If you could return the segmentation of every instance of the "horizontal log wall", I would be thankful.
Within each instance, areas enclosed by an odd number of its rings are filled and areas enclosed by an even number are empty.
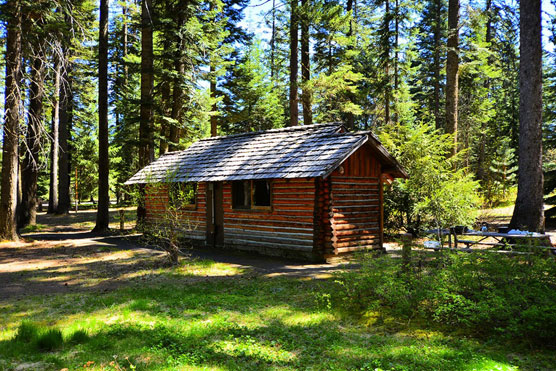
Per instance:
[[[224,218],[224,241],[225,245],[233,246],[237,248],[255,250],[265,254],[285,256],[291,255],[284,251],[297,251],[294,255],[311,256],[313,247],[313,235],[314,231],[313,224],[315,208],[315,180],[311,179],[279,179],[271,181],[271,206],[270,210],[258,209],[244,210],[232,209],[231,182],[224,183],[223,194]]]
[[[380,177],[381,167],[379,162],[368,147],[364,146],[347,159],[330,177],[331,197],[331,227],[332,227],[330,252],[338,254],[366,249],[382,248],[382,222],[381,217],[382,199]]]
[[[196,202],[195,207],[187,207],[178,211],[176,216],[179,220],[183,230],[184,237],[203,241],[206,237],[206,196],[205,183],[197,183]],[[168,186],[164,184],[147,185],[145,202],[146,210],[146,222],[153,227],[170,222],[169,218],[173,218],[172,214],[168,212],[167,208],[169,204]]]

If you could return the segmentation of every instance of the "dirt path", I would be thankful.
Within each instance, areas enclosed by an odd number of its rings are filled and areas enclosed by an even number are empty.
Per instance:
[[[146,279],[153,271],[167,267],[165,255],[154,246],[147,246],[142,243],[139,235],[99,235],[91,233],[83,226],[91,226],[94,222],[95,212],[85,211],[64,216],[51,216],[43,213],[38,216],[39,231],[22,234],[22,240],[17,243],[0,242],[0,301],[27,295],[46,294],[94,290],[105,291],[131,283]],[[311,278],[322,277],[340,268],[338,264],[311,264],[219,249],[194,249],[186,251],[185,261],[202,259],[215,261],[254,274],[269,276],[291,276]]]

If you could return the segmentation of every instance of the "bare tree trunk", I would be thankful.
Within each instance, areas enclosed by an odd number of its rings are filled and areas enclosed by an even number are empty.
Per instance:
[[[179,38],[177,55],[174,62],[174,68],[177,73],[173,82],[173,100],[171,114],[172,119],[176,121],[170,125],[169,146],[170,151],[175,151],[179,149],[179,145],[181,129],[180,126],[182,122],[182,118],[184,93],[182,85],[182,77],[185,73],[185,65],[183,59],[183,52],[184,42],[183,38]],[[184,20],[181,11],[177,16],[176,22],[179,29],[183,26]]]
[[[386,125],[390,124],[390,111],[391,91],[390,68],[390,0],[385,0],[385,12],[384,16],[385,28],[386,35],[385,36],[385,42],[383,46],[384,48],[385,60],[384,58],[385,68],[384,72],[385,74],[385,86],[384,90],[385,96],[385,123]]]
[[[395,17],[394,21],[395,25],[395,33],[394,38],[395,36],[394,51],[394,95],[395,93],[394,102],[394,109],[393,122],[397,123],[399,118],[398,111],[398,96],[397,92],[399,87],[399,65],[398,61],[399,55],[398,51],[399,45],[399,16],[400,18],[399,9],[399,0],[395,0],[395,12],[394,10]]]
[[[442,122],[440,112],[440,44],[441,22],[441,0],[435,0],[436,11],[435,14],[434,39],[434,55],[433,59],[434,67],[434,107],[433,109],[436,129],[440,130],[442,126]]]
[[[63,49],[64,53],[61,75],[59,125],[59,146],[60,150],[59,155],[58,180],[58,189],[59,201],[57,210],[57,214],[64,214],[68,213],[71,207],[70,190],[70,165],[68,139],[69,139],[71,125],[73,104],[73,97],[71,77],[71,66],[69,56],[69,45]]]
[[[272,0],[272,27],[270,45],[270,53],[271,51],[270,59],[271,57],[270,66],[270,72],[271,80],[273,80],[275,76],[276,72],[275,71],[275,65],[276,31],[276,0]]]
[[[458,124],[458,97],[459,89],[458,85],[459,69],[459,0],[449,0],[448,19],[448,32],[449,32],[447,44],[446,81],[446,132],[454,135],[454,145],[452,151],[452,155],[456,154],[458,150],[457,146]]]
[[[154,80],[153,77],[153,36],[152,17],[153,15],[152,0],[142,0],[141,15],[142,24],[141,25],[141,92],[139,142],[139,167],[142,168],[154,160],[154,145],[152,123],[152,97]],[[144,202],[144,187],[140,187],[139,205],[137,210],[138,224],[143,224],[146,213]]]
[[[310,19],[309,19],[307,6],[308,0],[301,0],[303,8],[303,18],[301,24],[301,57],[302,79],[303,88],[302,93],[303,119],[303,125],[310,125],[313,123],[311,102],[311,90],[308,85],[310,80],[310,49],[309,51],[310,44],[309,25]]]
[[[292,0],[291,3],[290,28],[290,83],[289,102],[290,118],[288,126],[296,126],[299,124],[298,99],[298,84],[297,80],[298,76],[298,27],[297,4],[297,0]]]
[[[171,116],[176,122],[181,123],[182,119],[183,101],[183,96],[184,96],[180,78],[185,72],[185,66],[182,60],[178,60],[176,63],[176,70],[178,73],[176,77],[174,77],[173,98],[173,102]],[[179,149],[180,131],[180,127],[174,124],[170,125],[170,135],[169,139],[170,145],[170,151],[175,151]]]
[[[487,122],[482,120],[481,126],[481,130],[479,146],[478,152],[477,169],[477,179],[483,184],[486,178],[485,173],[485,162],[486,140],[486,126]],[[491,48],[492,36],[492,0],[487,0],[485,7],[485,12],[487,16],[486,29],[486,34],[485,39],[487,46],[487,48]],[[485,81],[485,86],[487,93],[490,93],[490,79],[487,77]],[[491,60],[490,56],[487,60],[487,64],[490,65],[491,64]]]
[[[351,112],[346,112],[346,125],[349,130],[355,130],[355,115]],[[354,16],[353,13],[350,17],[349,25],[349,29],[347,35],[350,40],[353,35],[353,20]],[[347,0],[346,7],[346,12],[349,13],[353,11],[354,0]],[[354,99],[353,94],[348,93],[349,99],[353,102]],[[348,48],[350,51],[353,47],[350,41]]]
[[[212,113],[210,117],[211,137],[214,137],[218,135],[218,120],[217,113],[218,109],[216,101],[216,93],[217,85],[215,72],[214,67],[211,61],[209,74],[210,76],[210,96],[213,101],[212,108],[211,107]]]
[[[96,225],[92,231],[103,232],[109,229],[109,144],[108,121],[108,36],[109,0],[100,0],[100,7],[99,34],[99,56],[98,79],[99,135],[99,160],[98,164],[99,168],[98,187],[98,202],[96,220]]]
[[[529,0],[520,2],[520,106],[520,112],[518,192],[514,212],[510,224],[511,228],[524,228],[529,231],[544,231],[543,194],[542,149],[542,56],[541,33],[541,0]]]
[[[20,120],[20,112],[19,107],[21,96],[19,80],[21,75],[21,3],[17,0],[8,0],[5,8],[7,15],[6,61],[5,94],[5,115],[3,135],[2,175],[0,201],[0,239],[17,240],[16,221],[17,191],[18,165],[18,136]]]
[[[21,176],[22,195],[18,225],[20,228],[30,224],[32,225],[36,224],[37,193],[38,187],[37,183],[39,170],[38,164],[41,145],[41,132],[43,109],[44,85],[44,70],[42,46],[39,46],[38,54],[34,59],[31,74],[31,79],[29,91],[30,97],[29,96],[28,128],[27,132],[25,154],[21,171],[22,177]]]
[[[59,150],[59,100],[58,100],[60,93],[60,63],[56,58],[54,70],[54,92],[52,102],[52,116],[50,165],[49,199],[48,213],[55,213],[58,208],[58,172]]]

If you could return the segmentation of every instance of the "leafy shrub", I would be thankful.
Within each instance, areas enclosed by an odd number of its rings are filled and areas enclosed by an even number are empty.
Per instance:
[[[44,351],[51,351],[57,349],[61,347],[63,343],[63,339],[61,331],[57,329],[49,329],[39,335],[36,341],[37,348]]]
[[[478,188],[478,183],[472,179],[466,168],[456,170],[456,166],[460,160],[460,155],[450,157],[450,152],[453,147],[453,136],[440,134],[431,124],[410,124],[393,125],[386,127],[380,136],[382,142],[407,171],[410,179],[404,180],[397,180],[385,192],[385,221],[387,227],[398,229],[403,228],[412,233],[416,234],[425,227],[443,228],[455,225],[469,225],[474,221],[476,208],[479,203]]]
[[[77,330],[68,338],[68,342],[74,344],[79,344],[84,343],[89,340],[89,336],[87,332],[84,330]]]
[[[15,335],[14,340],[18,342],[30,343],[36,340],[39,331],[37,326],[31,322],[23,321],[19,326]]]
[[[419,269],[403,270],[401,261],[387,257],[361,257],[361,270],[338,273],[336,281],[340,289],[331,292],[333,302],[348,310],[361,314],[377,312],[407,320],[418,317],[443,326],[457,327],[478,335],[497,335],[507,338],[521,339],[546,344],[556,344],[556,261],[551,258],[531,256],[526,258],[502,255],[494,253],[450,254],[431,261],[421,260]]]

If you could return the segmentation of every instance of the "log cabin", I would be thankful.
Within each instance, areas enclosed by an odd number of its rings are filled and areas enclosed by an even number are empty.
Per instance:
[[[255,251],[263,254],[321,261],[358,250],[381,249],[383,242],[383,182],[390,182],[395,178],[407,178],[407,174],[371,132],[349,132],[341,123],[293,127],[203,139],[191,145],[188,149],[164,154],[130,178],[125,184],[143,184],[145,188],[146,223],[160,222],[171,205],[178,209],[179,226],[183,226],[182,234],[188,239],[202,245]],[[178,200],[177,193],[187,195],[186,200]]]

